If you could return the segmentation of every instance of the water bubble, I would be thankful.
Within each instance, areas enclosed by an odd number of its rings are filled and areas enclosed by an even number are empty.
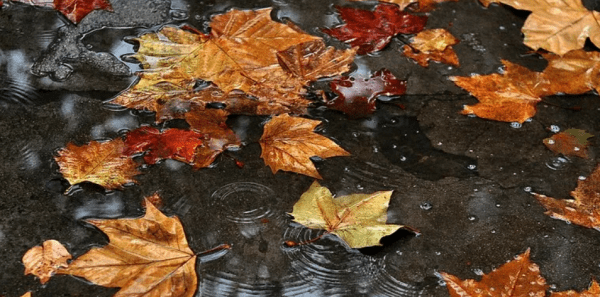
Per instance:
[[[471,170],[475,170],[477,166],[475,164],[471,164],[467,166],[467,169]]]
[[[365,189],[363,188],[365,187],[359,184],[357,184],[356,187],[357,189],[361,190]]]
[[[547,142],[547,144],[551,145],[555,144],[555,141],[551,139],[550,138]]]
[[[544,164],[550,169],[555,170],[559,170],[564,169],[569,162],[569,159],[562,157],[557,157],[553,158]]]
[[[484,274],[484,272],[480,269],[474,269],[473,271],[476,275],[483,276]]]
[[[513,128],[518,129],[522,127],[523,126],[519,123],[517,122],[513,122],[509,125]]]
[[[397,148],[397,145],[396,144],[392,144],[392,148],[395,149]]]
[[[496,233],[496,230],[491,230],[491,233],[494,234]]]
[[[560,131],[560,127],[556,125],[551,125],[550,127],[550,131],[554,133],[556,133]]]
[[[442,142],[438,142],[437,145],[440,146],[442,145]]]
[[[202,16],[200,15],[195,15],[194,18],[195,20],[200,21],[202,18]]]
[[[375,146],[373,146],[373,151],[374,153],[378,153],[379,151],[379,149]]]
[[[498,208],[502,207],[501,206],[501,204],[498,203],[494,205],[497,207]]]
[[[499,30],[505,30],[507,29],[503,26],[499,26]]]
[[[404,162],[405,161],[408,159],[404,156],[401,156],[400,159],[400,161]]]
[[[441,252],[437,251],[436,250],[435,255],[440,256],[441,254]]]
[[[359,136],[359,133],[355,132],[352,132],[352,136],[356,138],[357,137]]]
[[[478,219],[477,217],[473,215],[469,215],[468,218],[468,220],[472,222],[476,222]]]
[[[524,188],[524,191],[527,192],[531,192],[532,190],[532,188],[528,186]]]
[[[587,180],[586,179],[586,177],[584,176],[580,176],[577,178],[581,181]]]
[[[578,147],[574,147],[573,150],[576,151],[580,151],[580,148]]]
[[[420,204],[420,208],[424,210],[429,210],[433,208],[433,205],[431,203],[427,202],[424,202]]]

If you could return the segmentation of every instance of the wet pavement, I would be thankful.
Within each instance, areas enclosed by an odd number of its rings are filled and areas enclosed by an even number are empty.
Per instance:
[[[462,65],[457,67],[434,63],[425,69],[400,53],[407,36],[397,37],[381,52],[356,58],[353,74],[367,74],[386,67],[398,78],[408,80],[407,95],[378,101],[377,111],[370,118],[353,120],[338,112],[315,107],[308,117],[324,121],[319,130],[353,155],[316,161],[324,185],[338,196],[394,189],[387,222],[408,225],[422,231],[420,236],[402,230],[383,240],[384,247],[351,250],[331,235],[312,244],[298,247],[284,247],[284,240],[300,241],[318,236],[322,231],[307,229],[293,223],[287,213],[313,180],[306,176],[281,172],[273,175],[260,158],[259,140],[266,117],[231,116],[227,123],[241,137],[245,147],[228,154],[246,163],[239,169],[232,157],[220,156],[214,166],[196,171],[186,164],[168,160],[142,170],[138,184],[110,193],[92,184],[83,184],[68,197],[62,193],[68,186],[52,156],[69,142],[79,144],[118,137],[124,132],[154,122],[154,114],[111,107],[103,103],[134,83],[139,64],[122,56],[133,53],[136,46],[125,41],[168,24],[189,24],[206,32],[210,16],[231,9],[274,7],[273,18],[280,21],[291,20],[309,33],[323,37],[330,46],[347,47],[317,29],[339,24],[333,5],[372,8],[375,2],[273,0],[269,1],[211,1],[111,0],[115,12],[94,11],[76,27],[52,10],[5,2],[0,13],[0,114],[0,246],[0,296],[19,296],[30,290],[34,296],[112,296],[118,289],[104,288],[73,277],[57,276],[44,286],[31,276],[23,276],[22,255],[30,248],[52,238],[62,242],[75,257],[106,243],[108,238],[82,220],[89,218],[114,218],[142,216],[141,199],[157,191],[163,198],[163,213],[180,217],[192,250],[199,252],[227,242],[234,247],[229,251],[203,256],[197,263],[200,287],[197,296],[449,296],[437,273],[443,271],[465,278],[478,278],[531,247],[531,257],[554,290],[585,289],[593,277],[600,278],[600,232],[548,218],[530,191],[566,199],[580,177],[587,177],[600,159],[600,102],[597,94],[547,97],[532,120],[518,125],[459,115],[463,105],[476,103],[476,99],[449,81],[447,76],[498,73],[502,58],[540,72],[547,62],[522,44],[520,29],[528,14],[496,5],[486,9],[475,1],[444,2],[430,13],[427,28],[445,28],[462,41],[454,47]],[[546,149],[541,140],[568,128],[583,129],[597,136],[591,139],[590,159],[558,156]],[[173,120],[164,127],[181,127],[182,122]],[[323,80],[313,85],[316,90],[327,84]]]

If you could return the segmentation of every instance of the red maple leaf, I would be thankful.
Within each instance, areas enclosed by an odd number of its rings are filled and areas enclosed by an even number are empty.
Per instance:
[[[203,145],[204,135],[190,130],[174,129],[168,129],[162,132],[155,128],[145,126],[129,132],[125,141],[126,149],[125,154],[133,154],[141,152],[145,152],[144,157],[144,161],[148,164],[154,164],[158,161],[164,159],[173,159],[188,163],[193,163],[195,156],[196,148]]]
[[[375,102],[376,97],[380,95],[385,95],[387,96],[404,94],[406,90],[406,81],[398,80],[388,69],[381,69],[373,74],[370,78],[356,78],[348,76],[333,80],[330,84],[331,89],[339,96],[333,100],[327,102],[328,108],[341,111],[347,114],[352,119],[365,117],[373,113],[376,109]]]
[[[360,9],[348,7],[335,6],[346,24],[331,29],[323,28],[323,32],[352,45],[354,47],[359,46],[358,54],[365,54],[381,50],[389,43],[392,37],[398,34],[412,34],[417,33],[424,29],[427,20],[427,16],[416,16],[401,11],[397,5],[393,4],[385,4],[383,3],[378,5],[374,11]]]
[[[83,18],[94,10],[102,10],[113,11],[111,4],[106,0],[11,0],[14,2],[19,2],[42,7],[50,7],[60,12],[64,15],[71,21],[76,24],[80,22]],[[2,1],[0,1],[0,5],[2,5]]]

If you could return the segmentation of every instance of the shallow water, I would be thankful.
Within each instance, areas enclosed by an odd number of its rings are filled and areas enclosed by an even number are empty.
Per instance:
[[[434,63],[426,69],[403,57],[399,51],[406,37],[395,38],[382,52],[357,58],[352,74],[365,76],[384,67],[408,82],[408,95],[379,100],[376,113],[365,119],[350,120],[338,112],[315,107],[308,116],[324,122],[317,130],[350,151],[353,156],[314,160],[326,186],[337,196],[393,189],[387,221],[419,229],[419,237],[405,230],[383,239],[384,246],[358,250],[350,249],[330,234],[310,245],[286,247],[284,240],[303,241],[319,236],[324,231],[310,230],[291,222],[292,206],[313,181],[310,177],[284,172],[273,174],[260,158],[259,140],[266,117],[232,116],[227,122],[245,143],[243,148],[220,156],[212,167],[195,171],[186,164],[170,160],[142,169],[138,185],[127,186],[124,190],[108,192],[88,182],[74,188],[68,197],[62,193],[69,187],[52,156],[69,142],[83,144],[93,140],[112,139],[138,127],[155,123],[153,114],[109,106],[103,103],[133,83],[140,66],[126,57],[137,49],[133,37],[168,24],[189,24],[206,32],[210,16],[234,8],[274,7],[273,18],[292,21],[311,34],[323,37],[329,44],[343,49],[343,44],[318,30],[339,24],[333,4],[371,8],[373,2],[353,3],[342,1],[147,1],[112,0],[116,13],[96,12],[75,28],[51,10],[6,3],[0,12],[0,154],[5,158],[0,164],[0,252],[0,295],[19,296],[30,289],[34,296],[112,296],[117,289],[102,288],[72,277],[56,276],[44,287],[31,276],[23,276],[21,258],[25,251],[49,238],[61,241],[75,257],[108,242],[104,234],[84,223],[84,219],[134,217],[142,215],[141,199],[157,191],[163,197],[163,213],[180,217],[192,250],[200,252],[228,242],[233,249],[204,255],[198,260],[199,296],[449,296],[437,273],[444,271],[465,278],[477,278],[529,248],[544,277],[558,290],[586,288],[592,276],[600,277],[598,232],[548,218],[529,192],[536,192],[566,199],[580,176],[587,176],[598,161],[598,137],[592,139],[591,160],[555,156],[540,142],[558,129],[579,128],[600,136],[600,105],[596,94],[552,98],[538,106],[538,114],[519,128],[503,123],[468,117],[458,113],[462,106],[477,101],[448,81],[447,76],[497,72],[501,58],[539,70],[546,63],[523,46],[520,31],[524,16],[496,5],[486,10],[474,2],[445,3],[431,13],[427,28],[447,28],[462,41],[455,48],[462,64],[458,68]],[[163,127],[184,127],[181,121],[172,121]],[[314,83],[314,88],[326,88],[327,79]],[[235,159],[244,163],[243,169],[236,166]],[[581,111],[566,109],[578,105]]]

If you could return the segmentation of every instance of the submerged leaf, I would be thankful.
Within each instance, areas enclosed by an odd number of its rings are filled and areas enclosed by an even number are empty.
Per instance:
[[[296,203],[291,214],[296,222],[313,229],[323,229],[340,237],[352,248],[359,248],[380,245],[380,239],[395,232],[404,226],[400,225],[387,224],[387,208],[393,191],[376,192],[371,194],[355,194],[335,198],[327,188],[321,186],[315,181]]]
[[[129,132],[128,131],[125,143],[127,149],[125,154],[130,155],[141,152],[145,152],[144,157],[144,161],[148,164],[155,164],[157,161],[165,159],[172,159],[187,163],[192,163],[194,159],[196,148],[203,145],[204,135],[190,130],[174,129],[169,129],[162,131],[152,127],[145,126]]]
[[[411,39],[410,45],[405,45],[403,48],[403,53],[408,57],[412,58],[420,65],[427,68],[430,60],[439,62],[455,66],[459,66],[458,58],[452,47],[459,42],[451,33],[444,29],[431,29],[420,32]]]
[[[544,139],[543,142],[546,146],[550,150],[557,154],[562,154],[566,156],[577,156],[583,158],[588,158],[588,153],[587,148],[589,144],[588,139],[589,138],[593,137],[593,135],[586,132],[586,131],[579,129],[568,129],[563,132],[558,133],[553,135],[549,138]]]

